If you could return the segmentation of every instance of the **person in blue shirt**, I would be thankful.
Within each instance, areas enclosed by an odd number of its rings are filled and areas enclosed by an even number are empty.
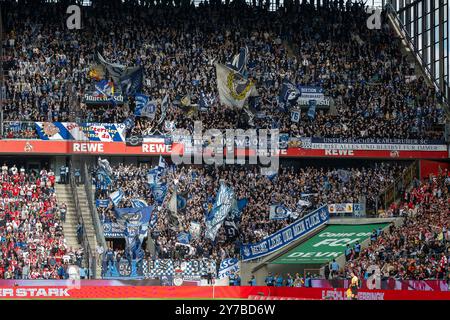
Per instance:
[[[80,279],[85,279],[86,277],[86,269],[83,267],[82,266],[79,270],[80,274]]]
[[[235,284],[235,276],[234,272],[231,272],[229,276],[229,286],[234,286]]]
[[[357,241],[354,246],[355,259],[356,258],[358,258],[361,250],[361,244],[360,246],[359,241]]]
[[[241,279],[239,273],[236,273],[235,275],[234,286],[241,286]]]
[[[292,276],[291,277],[290,273],[287,274],[286,285],[288,287],[293,287],[294,280]]]
[[[377,233],[375,229],[374,229],[370,237],[370,240],[372,243],[376,241],[377,237]]]
[[[333,258],[331,265],[331,273],[332,277],[334,277],[338,275],[340,267],[338,263]]]
[[[278,275],[277,273],[275,276],[276,282],[276,286],[279,287],[283,286],[283,280],[284,280],[281,274]]]
[[[377,237],[378,237],[382,234],[382,230],[380,226],[377,230]]]
[[[303,286],[307,287],[311,287],[311,274],[309,273],[308,272],[305,278],[305,285]]]
[[[252,275],[251,280],[248,282],[249,286],[256,286],[256,279],[254,275]]]
[[[267,277],[266,276],[265,282],[267,286],[274,286],[274,277],[273,277],[271,272],[270,271]]]

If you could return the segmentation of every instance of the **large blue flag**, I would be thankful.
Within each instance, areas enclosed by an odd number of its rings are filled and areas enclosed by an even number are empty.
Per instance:
[[[159,182],[152,185],[151,184],[151,189],[154,197],[158,204],[160,205],[163,203],[168,191],[168,188],[167,183],[159,183]]]
[[[145,95],[141,94],[137,94],[136,96],[135,94],[135,110],[134,115],[137,116],[143,117],[154,118],[156,114],[156,110],[157,106],[155,101],[151,101],[149,97]]]
[[[138,66],[139,67],[135,67],[127,68],[123,74],[119,79],[122,92],[122,94],[128,96],[137,94],[138,92],[142,92],[143,86],[143,77],[144,73],[142,67]]]
[[[249,50],[247,46],[240,48],[239,54],[235,55],[230,63],[225,64],[230,68],[245,76],[246,74],[247,66],[249,55]]]
[[[227,187],[224,183],[221,183],[218,194],[217,194],[215,203],[213,208],[206,218],[206,229],[205,236],[211,240],[214,241],[218,232],[224,221],[227,217],[230,211],[235,203],[235,196],[234,191],[231,187]]]
[[[299,89],[292,83],[286,79],[285,79],[281,85],[281,89],[279,95],[279,102],[286,104],[289,103],[295,103],[297,100],[301,95],[301,93]]]

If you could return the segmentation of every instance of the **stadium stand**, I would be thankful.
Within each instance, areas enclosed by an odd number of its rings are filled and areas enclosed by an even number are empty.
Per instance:
[[[174,128],[183,128],[193,132],[195,121],[201,121],[203,129],[276,129],[303,144],[302,138],[337,138],[352,143],[361,139],[416,139],[425,143],[410,143],[418,154],[429,142],[431,152],[445,145],[444,136],[446,117],[440,96],[404,49],[402,43],[385,19],[380,31],[366,28],[367,13],[363,5],[355,3],[344,5],[332,1],[322,8],[303,3],[295,7],[290,1],[276,12],[238,2],[223,4],[216,1],[186,6],[141,1],[141,5],[118,1],[103,1],[83,9],[83,29],[74,31],[67,29],[57,10],[65,11],[65,3],[7,1],[3,9],[6,100],[3,104],[3,139],[78,140],[55,123],[126,125],[126,138],[163,136],[172,142]],[[327,165],[285,160],[277,173],[263,174],[259,165],[172,165],[160,155],[158,166],[150,166],[148,156],[130,159],[119,153],[102,160],[93,152],[77,163],[77,183],[84,179],[85,185],[56,187],[56,174],[50,169],[33,172],[4,165],[1,170],[2,197],[0,204],[0,279],[68,279],[68,265],[74,264],[82,268],[86,263],[85,240],[68,243],[68,228],[64,228],[68,207],[56,199],[59,191],[65,201],[72,191],[78,208],[69,207],[71,221],[83,215],[90,226],[77,225],[77,231],[90,228],[89,245],[96,250],[103,277],[163,278],[168,270],[173,277],[181,270],[194,270],[192,274],[217,278],[223,261],[241,261],[243,246],[258,243],[320,208],[337,204],[362,204],[377,217],[401,217],[403,224],[378,235],[358,256],[352,255],[335,277],[349,279],[352,271],[367,280],[369,265],[378,265],[384,278],[408,280],[448,279],[450,183],[448,170],[420,183],[419,173],[411,174],[408,185],[397,184],[414,158],[409,155],[396,162],[401,148],[389,149],[390,161],[369,159],[359,166],[342,161]],[[235,69],[235,53],[244,54],[246,59],[239,85],[254,83],[257,93],[250,95],[244,108],[227,107],[218,97],[217,62]],[[143,71],[143,89],[127,96],[125,102],[113,98],[126,96],[127,86],[114,83],[112,75],[101,73],[106,61]],[[298,272],[295,276],[278,274],[270,278],[277,286],[310,287],[313,279],[322,280],[322,275]],[[211,236],[216,204],[233,207]],[[107,97],[106,103],[92,105],[86,100],[93,92]],[[140,100],[145,98],[152,111],[139,109]],[[74,184],[75,170],[71,167],[66,179]],[[107,142],[127,144],[130,140],[109,138]],[[52,162],[53,168],[67,160],[60,156]],[[380,202],[380,192],[395,189]],[[82,141],[104,142],[94,134],[93,140],[83,137]],[[108,247],[101,247],[99,237],[108,239]],[[304,88],[317,95],[313,103]],[[150,270],[151,263],[156,271],[149,276],[142,269]],[[236,271],[237,285],[245,285]],[[97,213],[103,231],[97,230]],[[30,143],[23,151],[28,152],[34,147]],[[80,168],[89,164],[90,173]],[[404,199],[396,199],[397,194],[404,194]],[[96,193],[91,200],[92,185]]]
[[[350,260],[346,265],[346,275],[353,271],[360,275],[362,279],[367,279],[370,275],[367,271],[368,265],[375,265],[379,266],[383,278],[391,278],[408,280],[443,279],[448,278],[448,262],[450,233],[449,228],[450,202],[450,178],[447,171],[424,181],[417,187],[405,193],[404,201],[400,206],[401,215],[405,217],[402,225],[398,227],[391,226],[388,232],[381,235],[366,249],[362,251],[358,258]]]
[[[64,203],[59,203],[55,191],[55,174],[50,170],[43,169],[38,172],[27,172],[22,166],[19,170],[14,164],[10,167],[3,163],[0,180],[2,186],[0,208],[0,232],[1,240],[0,279],[67,279],[67,267],[71,264],[76,264],[81,267],[83,256],[83,252],[76,243],[71,243],[77,246],[69,246],[64,236],[63,226],[65,219],[66,207]]]
[[[134,113],[135,103],[131,100],[127,107],[106,105],[91,107],[82,102],[84,94],[93,88],[96,82],[88,71],[96,61],[96,52],[101,53],[105,59],[126,65],[143,65],[145,74],[144,93],[159,102],[168,94],[170,102],[166,120],[174,123],[177,128],[193,129],[193,121],[200,120],[205,128],[255,128],[277,127],[296,136],[443,139],[444,113],[438,102],[434,89],[428,85],[424,78],[416,75],[414,64],[402,53],[400,41],[387,24],[375,32],[365,28],[367,15],[362,6],[355,4],[348,8],[334,6],[317,8],[304,4],[297,10],[281,10],[274,12],[237,3],[233,5],[205,4],[182,9],[168,6],[154,6],[144,10],[137,6],[123,4],[118,7],[104,2],[100,6],[85,8],[88,16],[84,21],[84,28],[75,33],[62,26],[54,12],[61,4],[37,5],[9,3],[5,20],[7,45],[5,54],[11,58],[5,87],[10,100],[4,106],[6,121],[78,121],[108,123],[121,123]],[[257,83],[259,97],[250,103],[252,112],[247,113],[222,106],[217,99],[214,62],[226,63],[245,44],[249,49],[248,76]],[[327,98],[324,106],[319,104],[313,122],[304,112],[296,124],[277,99],[285,78],[294,84],[322,87]],[[138,135],[167,131],[158,109],[155,118],[138,117],[129,134]],[[5,125],[5,137],[33,138],[32,129],[22,128],[15,122]],[[69,93],[76,89],[77,108],[73,110]],[[176,21],[167,21],[166,16],[177,16]],[[21,19],[15,19],[20,11]]]

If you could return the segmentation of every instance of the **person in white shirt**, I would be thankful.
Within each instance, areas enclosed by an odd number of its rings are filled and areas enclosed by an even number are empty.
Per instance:
[[[18,170],[15,164],[14,164],[12,168],[10,169],[12,174],[14,175],[17,174]]]

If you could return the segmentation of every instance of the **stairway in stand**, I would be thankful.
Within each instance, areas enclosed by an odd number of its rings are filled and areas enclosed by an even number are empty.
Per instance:
[[[91,246],[92,254],[94,254],[97,260],[96,277],[100,279],[101,273],[101,261],[98,261],[97,252],[96,247],[97,249],[97,239],[95,231],[94,224],[89,207],[88,201],[84,184],[77,186],[77,192],[79,199],[80,203],[80,207],[83,219],[85,223],[89,244]]]
[[[56,183],[55,188],[57,199],[59,204],[65,203],[67,206],[66,218],[63,224],[64,234],[66,241],[67,246],[75,250],[81,247],[81,244],[78,243],[76,231],[78,223],[75,206],[74,199],[69,185]]]

